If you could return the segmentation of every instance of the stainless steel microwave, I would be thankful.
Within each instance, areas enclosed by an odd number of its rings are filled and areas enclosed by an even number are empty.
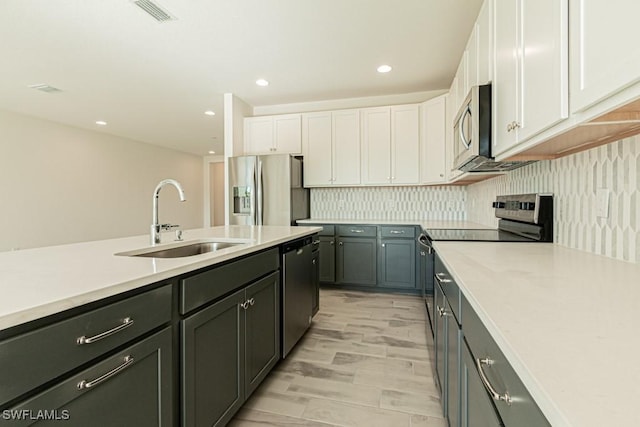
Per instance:
[[[456,168],[465,172],[492,172],[509,171],[533,162],[531,161],[495,161],[492,152],[492,105],[491,101],[492,95],[491,84],[472,87],[454,120],[453,138],[454,146],[454,164]]]
[[[453,135],[454,147],[454,164],[456,168],[465,171],[471,171],[487,161],[492,160],[491,151],[491,84],[475,86],[470,90],[454,120],[454,131]]]

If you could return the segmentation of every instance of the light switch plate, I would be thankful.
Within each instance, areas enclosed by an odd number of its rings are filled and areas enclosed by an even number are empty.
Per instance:
[[[609,194],[609,190],[604,188],[600,188],[596,190],[596,216],[602,218],[608,218],[609,214],[609,201],[610,197]]]

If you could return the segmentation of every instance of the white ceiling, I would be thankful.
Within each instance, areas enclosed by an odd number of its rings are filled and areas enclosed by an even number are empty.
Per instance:
[[[160,24],[128,0],[1,0],[0,5],[0,108],[74,126],[103,132],[201,155],[212,149],[221,154],[223,138],[223,93],[231,92],[253,106],[259,106],[430,91],[449,87],[482,0],[157,0],[159,4],[178,19]],[[58,93],[42,93],[27,86],[42,83],[61,89]],[[377,74],[376,66],[389,63],[394,69],[388,74]],[[259,87],[254,83],[259,77],[270,81],[269,87]],[[102,127],[95,125],[95,120],[105,120],[109,125]],[[203,114],[209,108],[217,113],[213,118]]]

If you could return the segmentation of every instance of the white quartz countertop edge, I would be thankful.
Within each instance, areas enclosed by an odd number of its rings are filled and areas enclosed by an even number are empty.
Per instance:
[[[214,239],[219,241],[240,242],[244,244],[214,252],[181,258],[163,259],[120,256],[114,254],[150,247],[148,235],[47,247],[0,253],[0,291],[4,297],[0,309],[0,331],[86,304],[168,279],[186,273],[278,245],[297,238],[307,236],[320,231],[320,227],[291,226],[228,226],[183,231],[184,244],[189,240]],[[167,232],[158,248],[177,243],[171,241],[172,233]]]
[[[502,351],[552,426],[640,425],[640,417],[634,405],[640,374],[635,355],[640,348],[630,336],[640,322],[640,313],[636,310],[640,296],[640,266],[552,244],[467,242],[434,242],[434,249],[459,286],[461,291]],[[518,283],[504,279],[508,272]],[[617,351],[617,347],[630,350],[627,352]]]
[[[346,224],[369,225],[408,225],[419,226],[423,229],[489,229],[496,228],[465,220],[378,220],[372,219],[368,220],[352,219],[306,219],[304,220],[298,220],[297,223],[302,225],[313,224],[325,224],[329,225],[333,224],[340,225]]]

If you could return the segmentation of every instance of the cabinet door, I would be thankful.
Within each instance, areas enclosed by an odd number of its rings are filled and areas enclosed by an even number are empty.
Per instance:
[[[520,0],[519,5],[521,9],[520,33],[522,37],[521,46],[521,72],[520,93],[522,97],[518,122],[521,126],[516,130],[518,142],[522,142],[568,117],[568,0],[540,0],[532,1]]]
[[[313,317],[319,310],[319,278],[320,268],[319,264],[320,257],[319,250],[313,251],[312,260],[312,282],[313,288],[312,313]]]
[[[304,165],[304,186],[325,186],[333,184],[332,163],[332,114],[329,112],[305,114],[302,117],[302,130]]]
[[[495,56],[494,79],[492,86],[492,118],[493,124],[492,128],[493,152],[494,156],[507,150],[516,144],[516,133],[511,128],[511,124],[518,121],[521,111],[520,107],[521,97],[518,91],[519,87],[518,75],[519,69],[519,59],[518,13],[518,1],[510,0],[495,0],[494,9],[495,37]]]
[[[240,305],[245,301],[245,293],[243,289],[185,319],[182,323],[182,407],[183,419],[182,423],[185,427],[200,426],[224,426],[244,402],[245,315]]]
[[[34,415],[43,410],[51,411],[59,419],[43,420],[36,422],[11,423],[15,425],[59,426],[64,425],[81,427],[94,425],[107,426],[121,426],[126,425],[146,427],[174,426],[173,414],[172,335],[170,327],[161,331],[98,363],[78,374],[13,407],[11,411],[31,411]]]
[[[389,106],[388,107],[372,108],[362,110],[362,133],[363,139],[362,146],[363,160],[362,158],[363,178],[363,184],[389,184],[391,179],[391,133],[390,110]]]
[[[264,117],[257,117],[245,118],[244,123],[244,148],[245,154],[263,154],[273,152],[275,148],[274,141],[274,135],[273,120],[272,116],[266,116]]]
[[[444,318],[447,323],[446,363],[447,381],[446,393],[447,397],[447,415],[450,426],[457,426],[459,418],[460,399],[459,394],[459,352],[461,331],[453,314],[451,307],[446,303],[446,312]]]
[[[419,105],[391,106],[391,184],[419,184],[419,179],[420,142],[419,135]]]
[[[502,425],[499,417],[482,383],[473,358],[468,348],[465,343],[461,341],[460,388],[460,427],[499,427]]]
[[[375,238],[362,238],[340,237],[338,241],[337,266],[338,274],[337,281],[342,284],[375,286],[377,282],[376,255],[377,242]]]
[[[446,308],[446,300],[443,292],[440,286],[436,283],[434,291],[434,304],[435,308],[434,321],[434,347],[435,353],[436,381],[441,391],[443,411],[443,415],[447,415],[447,373],[446,368],[447,346],[447,322],[444,316]]]
[[[476,21],[473,27],[465,49],[467,61],[467,69],[468,77],[467,82],[469,88],[478,84],[479,78],[479,50],[478,27],[478,22]]]
[[[477,84],[481,85],[489,83],[493,80],[493,0],[485,0],[477,18],[476,25],[476,34],[478,51],[477,56]]]
[[[640,80],[640,48],[635,31],[640,10],[640,2],[624,0],[598,1],[570,0],[570,34],[571,108],[573,112],[580,111]]]
[[[425,184],[440,183],[446,181],[446,145],[446,96],[441,96],[426,102],[421,105],[421,153],[420,157],[421,163],[421,183]]]
[[[249,397],[270,371],[280,358],[280,275],[277,271],[246,288],[246,301],[250,302],[244,311],[246,316],[245,330],[245,399]]]
[[[379,272],[378,285],[385,287],[411,289],[416,289],[416,276],[415,278],[416,267],[415,263],[416,257],[416,242],[410,239],[382,239],[380,247],[380,259],[378,264]]]
[[[360,127],[360,114],[359,110],[345,110],[332,113],[333,120],[332,135],[332,144],[333,184],[340,185],[357,185],[361,183],[361,150]]]
[[[320,243],[319,250],[319,281],[325,283],[334,283],[336,279],[335,274],[335,261],[336,257],[335,244],[335,238],[327,236],[319,236]]]
[[[459,110],[469,91],[468,69],[467,68],[468,64],[467,59],[469,53],[465,50],[463,54],[457,70],[455,76],[456,86],[456,94],[455,111]]]
[[[274,147],[273,151],[280,153],[285,153],[298,154],[302,153],[301,136],[301,114],[289,114],[285,115],[273,116],[274,142]]]

